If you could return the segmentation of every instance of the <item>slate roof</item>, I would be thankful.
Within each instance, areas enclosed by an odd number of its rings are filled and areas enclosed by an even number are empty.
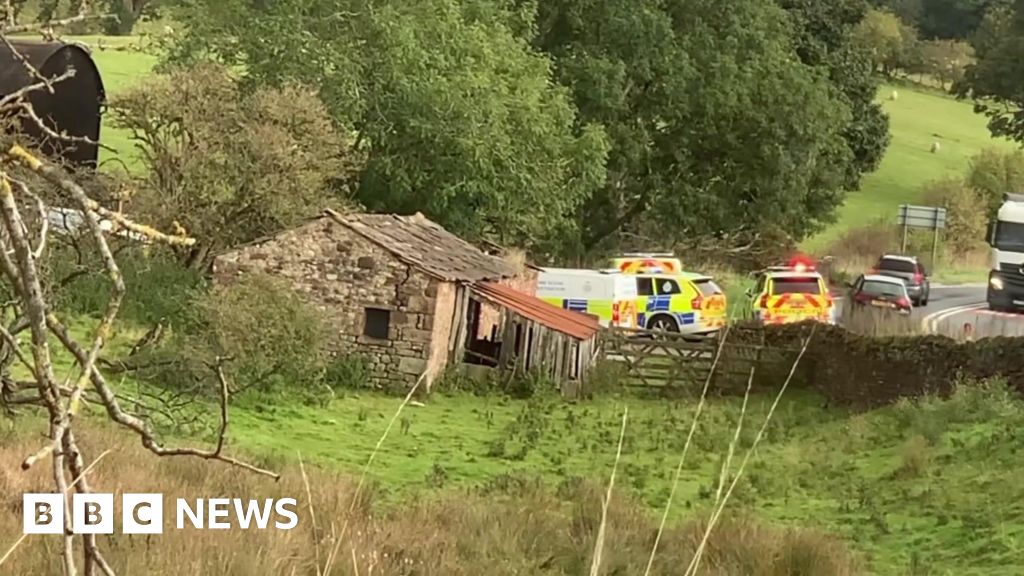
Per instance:
[[[390,214],[369,214],[365,213],[341,214],[332,210],[325,210],[326,216],[393,254],[397,259],[443,281],[474,282],[512,277],[518,274],[516,267],[500,258],[488,255],[470,243],[449,232],[420,213],[410,216],[402,216]]]

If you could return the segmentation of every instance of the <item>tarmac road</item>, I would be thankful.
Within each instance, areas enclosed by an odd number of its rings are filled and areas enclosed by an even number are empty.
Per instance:
[[[1024,314],[989,312],[985,299],[987,287],[983,284],[971,284],[969,285],[932,285],[929,306],[915,308],[912,314],[912,319],[919,321],[924,331],[955,337],[960,337],[964,334],[965,324],[970,324],[973,338],[1000,336],[1024,336]],[[836,301],[839,307],[846,304],[845,298]]]
[[[995,312],[988,310],[985,300],[986,288],[984,284],[955,286],[933,286],[931,302],[928,307],[915,310],[914,314],[921,319],[923,329],[929,332],[954,336],[964,335],[966,325],[970,325],[971,337],[978,338],[1000,336],[1024,336],[1024,314]]]

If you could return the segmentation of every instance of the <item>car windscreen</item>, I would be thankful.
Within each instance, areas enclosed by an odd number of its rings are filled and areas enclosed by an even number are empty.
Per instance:
[[[863,283],[860,291],[865,294],[872,296],[885,297],[891,297],[896,298],[905,296],[905,289],[903,285],[889,282],[875,281],[868,280]]]
[[[704,297],[708,297],[722,294],[722,291],[718,285],[711,280],[699,280],[694,283]]]
[[[774,295],[787,294],[821,294],[821,287],[818,279],[811,277],[806,278],[802,277],[793,277],[791,278],[774,278],[772,281],[772,292]]]
[[[890,258],[881,258],[877,267],[880,270],[884,270],[905,273],[914,273],[916,269],[915,263],[907,260]]]

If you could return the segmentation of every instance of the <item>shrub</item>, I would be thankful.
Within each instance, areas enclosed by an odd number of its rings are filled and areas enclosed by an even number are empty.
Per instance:
[[[118,264],[124,279],[126,291],[119,315],[120,319],[149,327],[159,322],[175,324],[186,319],[187,311],[203,282],[202,275],[179,264],[168,252],[158,249],[154,251],[138,246],[129,246],[118,254]],[[55,250],[50,263],[54,277],[65,282],[52,287],[57,307],[68,314],[98,316],[104,312],[111,294],[111,281],[99,262],[80,268],[89,272],[80,274],[75,254],[70,248],[62,247]]]
[[[974,252],[983,246],[986,226],[986,192],[972,187],[959,178],[948,178],[926,184],[923,195],[929,205],[941,206],[947,210],[947,219],[946,228],[943,232],[943,246],[952,256],[963,256]]]
[[[151,378],[166,386],[179,387],[196,384],[209,379],[213,373],[211,368],[218,358],[225,359],[237,391],[253,389],[263,392],[286,389],[308,391],[321,389],[327,365],[324,352],[326,331],[317,313],[289,288],[267,275],[250,275],[229,286],[219,287],[198,295],[190,309],[191,315],[167,345],[153,353],[161,367]],[[341,368],[335,367],[335,377],[340,374]]]
[[[324,373],[324,381],[331,389],[364,389],[373,387],[370,380],[370,367],[366,357],[355,355],[344,355],[335,358],[327,364]]]
[[[977,191],[987,207],[987,217],[994,217],[1002,200],[1003,194],[1007,192],[1016,193],[1024,193],[1024,150],[1007,151],[989,148],[984,150],[972,158],[966,179],[967,186]]]
[[[924,475],[927,471],[930,459],[930,447],[929,442],[924,436],[916,435],[908,440],[903,446],[902,457],[902,465],[900,471],[905,475],[911,477],[919,477]]]
[[[879,221],[860,227],[849,229],[826,250],[826,254],[835,258],[841,268],[861,268],[868,260],[872,261],[882,254],[893,249],[898,244],[897,229],[887,221]]]

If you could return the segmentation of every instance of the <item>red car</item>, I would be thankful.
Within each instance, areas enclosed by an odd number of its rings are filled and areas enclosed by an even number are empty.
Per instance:
[[[852,284],[851,301],[855,307],[868,307],[893,310],[903,314],[911,314],[913,305],[905,284],[900,278],[876,274],[862,275]]]

